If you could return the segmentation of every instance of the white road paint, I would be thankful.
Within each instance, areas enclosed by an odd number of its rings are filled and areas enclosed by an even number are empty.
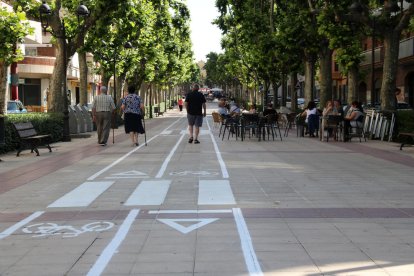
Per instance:
[[[143,147],[146,144],[141,144],[140,146],[135,148],[109,165],[88,178],[89,181],[96,179],[96,178],[110,169],[124,160],[133,153]],[[166,131],[167,130],[180,121],[181,118],[178,119],[171,124],[165,129],[162,131]],[[161,135],[159,134],[154,136],[147,141],[147,144],[159,136]]]
[[[263,274],[255,252],[253,247],[252,240],[242,213],[240,208],[233,208],[233,213],[236,223],[241,243],[243,253],[246,265],[249,272],[249,275],[254,276],[263,276]]]
[[[145,178],[149,176],[145,173],[139,171],[133,170],[131,171],[123,172],[121,173],[111,174],[111,176],[107,177],[104,178],[108,179],[115,179],[136,178]]]
[[[233,211],[229,209],[218,209],[216,210],[154,210],[147,212],[150,214],[205,214],[224,213],[232,213]]]
[[[170,161],[178,147],[181,142],[186,134],[184,134],[186,133],[182,134],[173,148],[170,152],[169,154],[164,161],[160,169],[155,177],[156,178],[162,178],[163,174],[164,174],[167,167]]]
[[[225,163],[222,157],[214,136],[211,130],[208,120],[206,120],[209,131],[210,136],[212,141],[217,158],[222,172],[222,177],[225,179],[229,178],[229,174],[226,167]]]
[[[38,211],[17,223],[0,233],[0,240],[5,238],[9,236],[15,232],[17,230],[28,223],[32,221],[43,214],[45,212],[43,211]]]
[[[199,180],[199,186],[198,205],[217,205],[236,204],[231,188],[230,184],[228,180]]]
[[[194,230],[204,226],[208,224],[218,220],[218,218],[205,218],[203,219],[156,219],[159,221],[171,227],[184,234],[186,234]],[[178,223],[180,222],[184,222],[186,223],[191,222],[195,222],[197,223],[188,226],[184,226]]]
[[[48,206],[48,208],[57,207],[85,207],[87,206],[112,185],[115,181],[109,181],[105,182],[86,182],[82,184],[70,192],[66,194]]]
[[[130,196],[124,205],[128,206],[143,205],[161,205],[164,201],[170,186],[171,182],[170,180],[155,180],[149,181],[142,181]]]
[[[115,236],[100,255],[98,259],[90,270],[87,275],[90,276],[96,276],[100,275],[104,270],[122,242],[125,238],[128,233],[130,228],[134,221],[139,215],[139,209],[132,209],[118,230]]]

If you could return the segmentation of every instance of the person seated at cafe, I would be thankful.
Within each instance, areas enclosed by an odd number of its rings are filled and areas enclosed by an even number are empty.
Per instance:
[[[277,114],[277,111],[273,108],[273,104],[272,103],[268,103],[266,108],[263,112],[263,116],[266,116],[270,114]]]
[[[248,113],[253,114],[257,113],[256,104],[251,104],[249,109]]]
[[[308,104],[306,109],[301,114],[302,118],[306,116],[305,123],[307,124],[308,128],[309,136],[311,137],[315,137],[315,131],[319,129],[319,112],[314,101],[310,101]]]
[[[229,116],[229,112],[227,106],[226,99],[224,98],[220,98],[219,102],[218,103],[218,112],[221,116],[225,117]]]
[[[238,104],[239,103],[234,102],[233,103],[230,107],[230,116],[234,117],[239,115],[241,114],[241,110]]]
[[[364,115],[362,107],[358,101],[353,101],[349,110],[347,114],[344,118],[345,125],[344,127],[345,141],[349,141],[349,135],[350,127],[356,127],[361,128],[363,125],[363,121]]]
[[[341,100],[335,99],[333,103],[333,111],[335,115],[340,115],[343,119],[344,115],[344,111],[340,101]]]
[[[328,132],[329,137],[333,137],[333,131],[336,126],[336,124],[330,126],[328,120],[328,116],[336,116],[340,115],[338,112],[337,108],[331,100],[329,100],[327,101],[322,113],[324,118],[323,119],[324,128],[326,128]]]

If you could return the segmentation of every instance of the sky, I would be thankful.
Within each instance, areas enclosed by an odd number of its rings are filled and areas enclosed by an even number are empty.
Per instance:
[[[221,53],[223,52],[220,45],[221,36],[221,32],[219,28],[215,25],[211,24],[214,19],[218,17],[219,13],[215,5],[215,0],[187,0],[187,5],[190,11],[191,20],[190,24],[191,30],[191,38],[193,46],[193,50],[195,57],[195,61],[203,60],[206,61],[206,55],[211,52]]]

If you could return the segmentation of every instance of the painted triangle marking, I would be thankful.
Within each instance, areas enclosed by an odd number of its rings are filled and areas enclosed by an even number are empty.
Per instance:
[[[149,176],[145,173],[139,171],[133,170],[125,172],[124,172],[112,174],[111,175],[110,177],[104,177],[107,178],[138,178],[147,177]]]
[[[218,220],[220,218],[206,218],[202,219],[156,219],[159,221],[171,227],[184,234],[186,234],[196,229],[204,226]],[[196,223],[186,227],[178,223],[179,222],[198,222]]]

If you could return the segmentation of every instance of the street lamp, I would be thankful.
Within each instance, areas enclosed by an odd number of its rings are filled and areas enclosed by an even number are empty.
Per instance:
[[[64,18],[64,14],[62,8],[59,11],[59,16],[61,20],[61,28],[59,32],[56,32],[50,29],[49,31],[54,37],[63,40],[63,68],[62,72],[63,76],[62,90],[64,107],[63,114],[64,114],[63,121],[63,130],[62,141],[67,142],[71,140],[70,135],[69,121],[69,117],[67,87],[67,40],[68,38],[66,32]],[[48,4],[44,0],[39,8],[39,11],[41,23],[44,32],[45,34],[49,25],[49,18],[52,13],[52,11]],[[86,6],[82,4],[77,8],[76,13],[78,18],[78,22],[80,22],[80,17],[85,17],[89,15],[89,11]]]

